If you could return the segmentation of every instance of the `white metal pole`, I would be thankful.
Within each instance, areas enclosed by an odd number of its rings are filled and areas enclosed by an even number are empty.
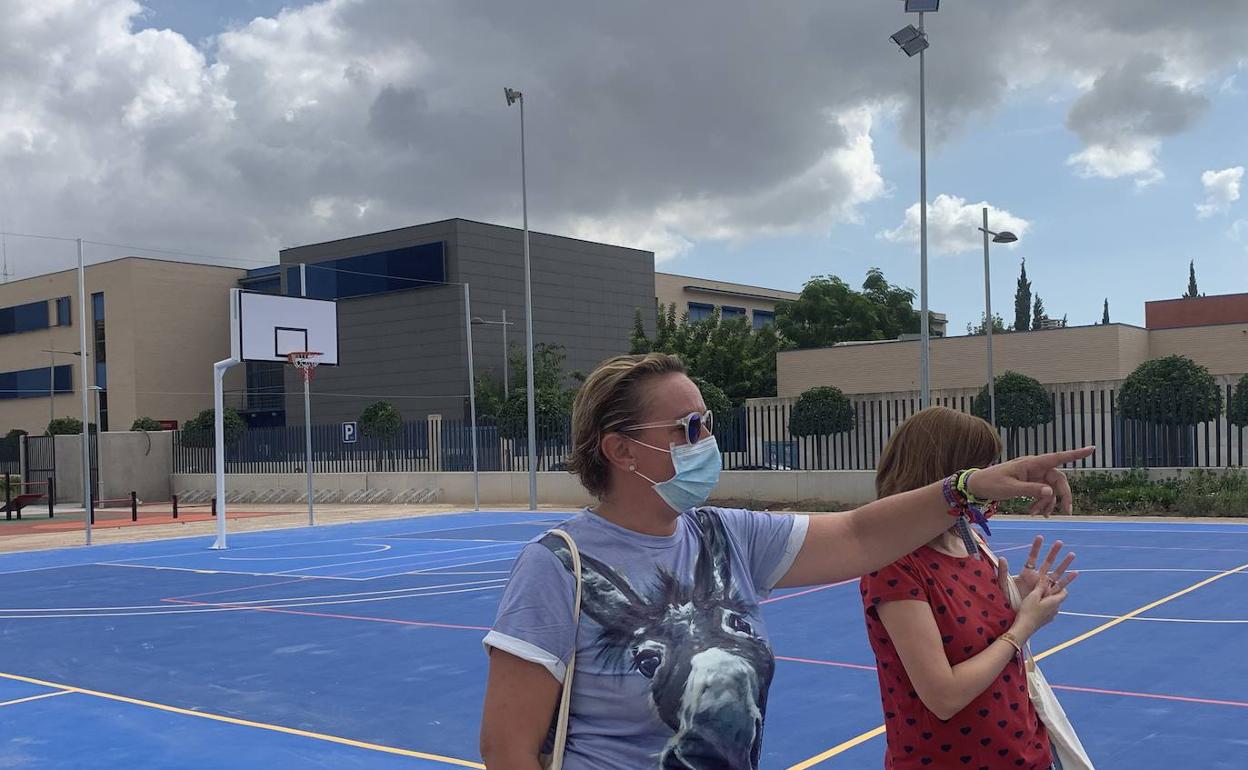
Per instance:
[[[55,419],[55,354],[54,345],[50,345],[49,353],[50,355],[50,378],[49,395],[50,399],[49,414],[49,426]]]
[[[920,335],[920,408],[926,408],[930,403],[930,382],[929,378],[930,342],[928,292],[927,229],[926,133],[925,122],[925,51],[920,51],[920,191],[921,198],[920,219],[921,276],[920,281],[921,324]],[[919,31],[924,32],[924,13],[919,13]]]
[[[466,282],[463,286],[464,292],[466,340],[468,369],[471,433],[471,444],[474,485],[474,510],[480,510],[478,450],[476,400],[475,397],[475,370],[473,356],[470,289]]]
[[[523,240],[526,317],[526,387],[528,438],[529,488],[529,510],[537,511],[537,466],[534,365],[533,311],[531,277],[530,250],[530,241],[527,210],[527,177],[525,140],[524,97],[520,96],[521,136],[522,188]]]
[[[985,320],[987,375],[987,383],[990,411],[990,422],[996,430],[995,391],[993,356],[993,319],[991,305],[990,263],[990,252],[988,224],[988,207],[982,209],[983,223],[984,267],[985,295]]]
[[[503,360],[504,396],[505,400],[509,399],[509,366],[508,327],[506,309],[502,309],[502,329],[504,353]]]
[[[239,362],[237,358],[232,357],[215,363],[213,367],[214,381],[214,454],[215,500],[217,524],[217,537],[211,549],[227,549],[226,520],[225,456],[223,379],[226,371]]]
[[[304,378],[304,383],[305,461],[305,466],[307,493],[307,502],[309,526],[315,526],[314,503],[313,458],[310,407],[310,379],[307,372],[300,371]],[[307,297],[307,277],[306,264],[299,264],[300,272],[300,297]]]
[[[87,323],[84,253],[82,238],[77,238],[78,275],[80,350],[80,381],[82,420],[82,472],[85,519],[85,545],[92,545],[92,528],[93,504],[91,492],[90,442],[89,431],[90,415],[88,387],[89,383],[87,368],[89,359],[87,355]]]
[[[304,378],[305,442],[305,464],[307,487],[307,502],[309,522],[309,526],[315,526],[314,505],[313,499],[314,495],[312,437],[310,411],[310,380],[309,373],[301,372]]]

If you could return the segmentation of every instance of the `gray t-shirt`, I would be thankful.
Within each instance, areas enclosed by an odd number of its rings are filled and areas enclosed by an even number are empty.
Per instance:
[[[572,626],[575,585],[565,542],[549,533],[526,546],[516,561],[492,630],[483,643],[544,666],[562,683],[574,644],[577,652],[565,770],[634,770],[663,767],[733,770],[755,770],[758,766],[766,701],[775,663],[758,605],[791,566],[806,536],[807,517],[707,507],[682,514],[673,536],[650,536],[623,529],[586,510],[561,526],[576,542],[582,559],[583,591],[580,632]]]

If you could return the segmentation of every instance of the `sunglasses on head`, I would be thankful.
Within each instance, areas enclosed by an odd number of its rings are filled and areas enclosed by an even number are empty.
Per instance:
[[[625,427],[620,431],[625,432],[637,431],[652,428],[663,428],[682,427],[688,443],[693,444],[701,440],[704,429],[707,435],[713,434],[713,413],[708,409],[706,412],[700,413],[694,412],[676,420],[643,424]]]

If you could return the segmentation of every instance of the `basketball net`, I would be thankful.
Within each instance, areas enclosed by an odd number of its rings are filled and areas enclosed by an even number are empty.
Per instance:
[[[301,372],[304,382],[310,382],[313,378],[314,372],[322,357],[322,353],[310,351],[296,351],[287,354],[289,364],[296,368]]]

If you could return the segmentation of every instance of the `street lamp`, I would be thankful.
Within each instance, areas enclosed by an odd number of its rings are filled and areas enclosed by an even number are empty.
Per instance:
[[[989,244],[989,235],[993,243],[1004,244],[1013,243],[1018,240],[1017,236],[1010,231],[994,232],[988,229],[988,208],[982,207],[983,226],[977,229],[983,233],[984,260],[985,304],[985,329],[987,349],[987,367],[990,422],[996,429],[995,392],[992,339],[993,325],[993,319],[991,305]]]
[[[49,407],[50,413],[50,423],[55,420],[55,355],[59,353],[65,355],[77,356],[82,357],[81,351],[67,351],[51,348],[40,351],[50,354],[50,374],[49,393],[50,403]]]
[[[919,56],[920,82],[919,94],[920,134],[920,301],[921,305],[920,334],[920,407],[924,409],[930,402],[930,384],[929,375],[930,341],[928,292],[927,236],[925,89],[925,64],[924,51],[930,46],[924,30],[923,14],[939,11],[939,0],[905,0],[904,12],[918,14],[918,26],[908,25],[890,37],[908,57]]]
[[[487,320],[480,317],[473,317],[470,322],[474,325],[482,325],[501,326],[502,330],[503,352],[503,374],[504,396],[505,400],[509,398],[509,351],[507,338],[508,334],[508,327],[515,324],[511,322],[507,321],[506,310],[503,308],[501,320]]]
[[[527,211],[527,175],[525,152],[524,100],[522,92],[505,86],[504,92],[508,107],[518,102],[520,107],[523,237],[526,328],[526,399],[528,435],[529,509],[535,511],[537,507],[536,446],[536,422],[535,413],[533,315],[530,258],[529,233]]]

